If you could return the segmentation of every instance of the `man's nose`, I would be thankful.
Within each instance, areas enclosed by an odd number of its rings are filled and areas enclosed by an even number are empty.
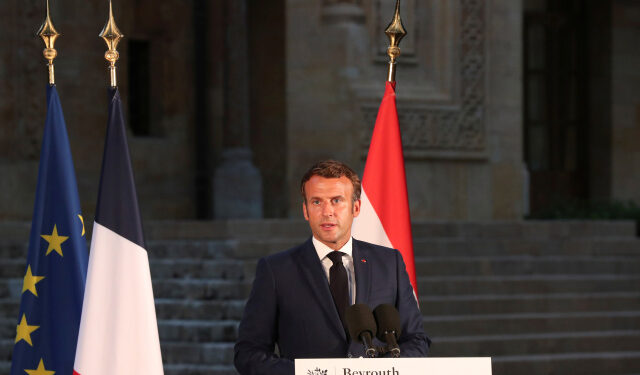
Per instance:
[[[325,216],[332,216],[334,212],[333,206],[331,204],[325,203],[322,208],[322,214]]]

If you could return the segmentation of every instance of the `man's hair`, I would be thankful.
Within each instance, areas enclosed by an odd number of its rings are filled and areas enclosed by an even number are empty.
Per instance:
[[[347,177],[351,181],[353,189],[352,199],[353,203],[360,199],[361,191],[361,184],[360,179],[355,171],[345,164],[335,160],[323,160],[313,165],[304,175],[301,181],[300,191],[304,202],[306,203],[305,184],[314,176],[318,176],[326,178],[339,178],[343,176]]]

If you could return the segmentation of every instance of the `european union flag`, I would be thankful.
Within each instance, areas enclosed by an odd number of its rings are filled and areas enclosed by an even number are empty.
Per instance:
[[[62,109],[55,85],[49,85],[47,89],[47,113],[41,151],[38,179],[24,280],[22,290],[21,301],[12,360],[11,375],[72,375],[86,278],[88,255],[83,219],[81,214],[73,163]]]

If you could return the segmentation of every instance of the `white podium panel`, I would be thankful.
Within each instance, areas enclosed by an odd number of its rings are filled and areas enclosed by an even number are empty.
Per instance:
[[[491,375],[491,357],[458,358],[452,357],[450,358],[333,358],[311,359],[295,359],[295,375]]]

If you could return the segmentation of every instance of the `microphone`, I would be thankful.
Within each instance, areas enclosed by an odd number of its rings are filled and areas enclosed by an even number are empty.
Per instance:
[[[371,358],[375,357],[377,350],[372,341],[376,334],[376,323],[369,307],[365,304],[355,304],[348,307],[345,312],[345,320],[348,331],[351,338],[356,340],[364,345],[366,356]]]
[[[393,356],[397,358],[400,354],[400,349],[397,343],[397,339],[401,336],[401,326],[399,313],[395,307],[389,304],[381,304],[375,308],[373,312],[377,325],[377,335],[378,339],[387,344],[387,350],[392,353]]]

